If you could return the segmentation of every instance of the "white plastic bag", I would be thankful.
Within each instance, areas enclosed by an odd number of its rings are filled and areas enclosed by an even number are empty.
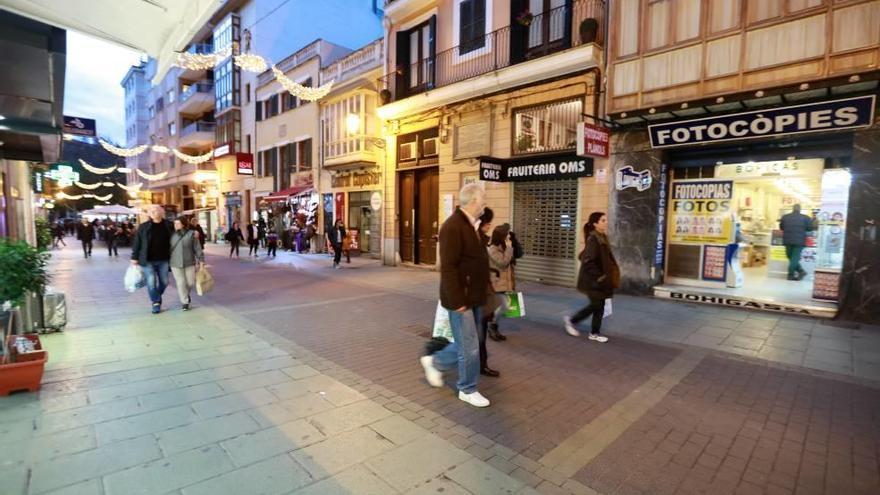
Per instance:
[[[124,277],[124,284],[125,288],[128,292],[132,293],[146,285],[146,278],[141,266],[137,265],[130,265],[127,270]]]
[[[613,299],[609,298],[605,300],[605,302],[603,315],[603,319],[610,317],[612,314],[612,300]]]
[[[432,337],[443,337],[452,342],[454,341],[451,326],[449,319],[449,310],[443,307],[439,301],[436,310]]]

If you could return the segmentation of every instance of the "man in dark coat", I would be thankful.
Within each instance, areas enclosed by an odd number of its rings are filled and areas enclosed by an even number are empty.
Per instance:
[[[168,284],[168,275],[170,270],[171,244],[171,237],[174,230],[172,223],[165,218],[165,209],[160,205],[151,205],[147,210],[149,220],[139,225],[133,241],[131,259],[131,265],[140,265],[144,271],[153,314],[161,313],[162,296]]]
[[[800,261],[801,255],[807,239],[807,232],[813,229],[813,222],[809,217],[801,213],[801,205],[795,204],[792,212],[784,215],[780,221],[780,227],[783,232],[783,242],[789,262],[788,273],[788,280],[799,280],[803,279],[806,273],[801,266]]]
[[[449,319],[454,341],[441,350],[432,355],[423,356],[420,360],[430,386],[443,387],[442,372],[457,366],[459,375],[457,385],[460,400],[477,407],[487,407],[491,403],[476,390],[480,368],[477,326],[480,321],[479,308],[486,303],[489,285],[489,264],[487,250],[478,233],[478,220],[485,207],[485,192],[478,184],[469,184],[462,188],[459,194],[459,207],[444,223],[439,232],[440,254],[440,303],[449,313]]]
[[[92,223],[88,222],[89,221],[83,217],[81,224],[77,225],[77,238],[81,241],[85,258],[90,258],[92,250],[92,245],[95,235],[95,229]]]
[[[335,224],[327,233],[328,241],[331,245],[334,251],[334,261],[333,265],[336,270],[340,268],[341,257],[343,252],[343,243],[347,234],[342,219],[337,219]]]

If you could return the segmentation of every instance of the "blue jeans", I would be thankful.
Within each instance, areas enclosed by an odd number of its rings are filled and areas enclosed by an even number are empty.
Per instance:
[[[449,310],[449,319],[454,341],[440,351],[434,354],[434,364],[440,371],[446,371],[457,365],[459,374],[457,385],[458,390],[467,394],[475,392],[480,369],[479,350],[479,341],[477,331],[480,316],[478,306],[461,313],[453,310]]]
[[[143,268],[145,274],[149,296],[152,303],[161,303],[162,296],[168,284],[169,278],[169,261],[149,261]]]

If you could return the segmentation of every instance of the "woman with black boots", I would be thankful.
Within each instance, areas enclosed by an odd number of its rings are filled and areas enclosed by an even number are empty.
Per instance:
[[[490,280],[497,299],[499,303],[495,311],[487,316],[487,335],[494,341],[506,340],[505,336],[501,334],[498,328],[498,322],[503,312],[507,309],[506,298],[506,292],[515,292],[514,261],[514,249],[512,244],[510,224],[502,224],[494,229],[492,234],[488,252],[490,263]]]
[[[498,371],[491,368],[487,365],[488,354],[486,344],[488,323],[492,315],[500,303],[498,298],[490,286],[486,304],[480,308],[481,320],[481,324],[478,333],[480,363],[482,375],[496,377],[500,375]],[[478,234],[483,245],[487,247],[490,241],[489,235],[492,230],[492,223],[494,216],[494,212],[487,206],[483,213],[479,218]]]
[[[600,334],[605,307],[605,301],[612,297],[614,289],[618,288],[620,283],[620,272],[611,250],[607,235],[607,215],[601,212],[595,212],[590,215],[587,223],[584,227],[585,248],[580,255],[581,266],[578,276],[577,289],[588,296],[590,303],[573,315],[564,317],[565,330],[569,335],[577,337],[580,333],[575,326],[592,314],[592,324],[589,339],[602,343],[607,342],[608,338]]]

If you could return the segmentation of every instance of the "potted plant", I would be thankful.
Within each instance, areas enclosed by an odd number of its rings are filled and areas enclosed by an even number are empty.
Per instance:
[[[15,390],[25,389],[34,390],[38,389],[46,359],[45,351],[40,350],[39,337],[29,335],[26,340],[32,342],[39,355],[34,354],[28,357],[37,359],[21,359],[17,362],[11,362],[16,350],[9,346],[7,340],[14,341],[15,337],[10,337],[13,319],[25,297],[30,293],[42,294],[49,278],[46,267],[49,255],[23,241],[15,241],[3,238],[0,242],[0,304],[5,322],[2,341],[3,359],[0,365],[0,396]]]
[[[48,220],[38,216],[35,220],[35,227],[37,243],[37,248],[41,251],[47,251],[51,248],[53,239],[52,229]]]
[[[530,11],[526,10],[517,15],[515,19],[517,23],[523,26],[528,26],[533,22],[534,16]]]
[[[580,36],[582,44],[592,43],[596,41],[599,25],[598,20],[594,18],[586,18],[581,23],[579,29]]]
[[[517,151],[523,152],[529,150],[533,145],[534,140],[533,136],[524,134],[517,139]]]

